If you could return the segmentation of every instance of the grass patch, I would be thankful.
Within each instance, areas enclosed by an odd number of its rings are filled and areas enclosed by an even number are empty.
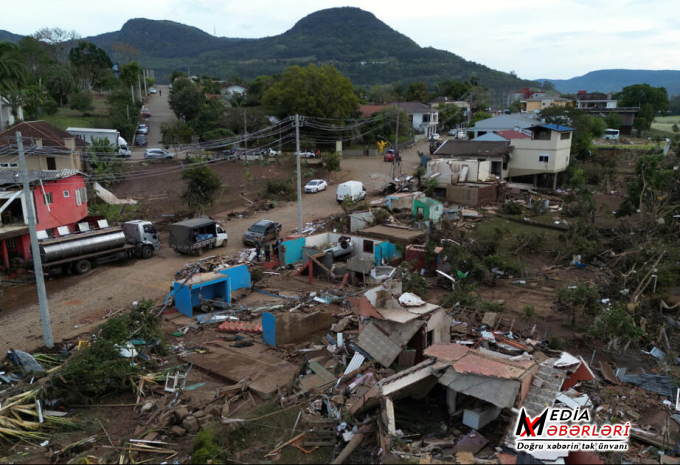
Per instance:
[[[544,233],[547,241],[543,242],[548,245],[551,249],[560,250],[564,250],[564,242],[559,239],[560,231],[523,224],[497,217],[486,217],[470,234],[471,238],[476,239],[487,237],[497,228],[501,228],[505,232],[499,246],[498,253],[510,253],[516,251],[516,240],[521,235],[536,233]],[[554,225],[555,218],[550,215],[531,216],[532,221]],[[523,217],[518,215],[516,218],[520,219]]]
[[[98,128],[105,128],[109,125],[109,121],[107,117],[98,115],[84,116],[79,112],[66,108],[60,108],[56,115],[44,115],[40,118],[48,123],[65,130],[66,128],[71,127]]]

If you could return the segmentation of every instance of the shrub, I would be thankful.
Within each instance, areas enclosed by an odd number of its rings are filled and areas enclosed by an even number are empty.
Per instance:
[[[523,214],[526,208],[521,204],[517,202],[511,201],[507,201],[509,202],[504,203],[502,211],[506,214],[517,215]]]
[[[503,313],[505,310],[504,304],[505,303],[496,301],[494,302],[493,302],[485,300],[482,302],[482,308],[484,312],[490,312]]]
[[[69,99],[69,104],[70,108],[79,111],[83,113],[87,113],[93,110],[92,98],[90,93],[84,91],[80,91],[76,93],[71,95]]]
[[[633,319],[628,313],[625,304],[618,302],[612,307],[607,309],[600,314],[590,328],[588,332],[592,335],[599,338],[605,342],[609,339],[619,337],[628,339],[635,343],[645,336],[645,332],[640,328],[636,326]]]
[[[425,298],[427,293],[427,281],[417,272],[413,271],[411,266],[408,263],[404,262],[399,267],[402,277],[403,291],[412,293],[422,298]]]
[[[293,201],[297,199],[297,191],[295,186],[290,182],[285,181],[267,180],[265,191],[265,198],[272,200],[280,200]]]
[[[534,306],[532,305],[526,305],[522,310],[524,319],[529,320],[533,319],[536,315],[536,311]]]
[[[562,350],[564,347],[564,341],[562,338],[555,336],[551,336],[548,341],[548,345],[550,349],[557,350]]]
[[[47,115],[51,116],[56,114],[58,110],[58,104],[55,100],[51,99],[47,99],[42,105],[42,112]]]

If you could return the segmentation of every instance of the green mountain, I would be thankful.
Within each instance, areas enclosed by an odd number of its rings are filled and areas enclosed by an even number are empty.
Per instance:
[[[23,36],[21,35],[15,34],[5,30],[0,30],[0,42],[4,41],[8,41],[14,43],[18,43],[19,41]]]
[[[567,93],[575,93],[581,90],[607,92],[618,92],[624,87],[635,84],[641,84],[646,83],[654,87],[665,87],[669,94],[680,94],[680,71],[676,70],[639,70],[617,69],[609,69],[590,72],[584,75],[565,80],[555,79],[540,79],[537,81],[551,81],[559,91]]]
[[[290,65],[332,64],[359,85],[368,85],[397,82],[407,83],[422,80],[432,86],[445,79],[466,80],[475,75],[481,83],[497,91],[513,89],[533,83],[464,59],[450,52],[421,47],[412,40],[389,27],[370,13],[357,8],[344,7],[318,11],[303,18],[291,29],[280,35],[256,39],[217,38],[196,28],[169,21],[138,19],[129,20],[120,31],[85,38],[108,51],[115,61],[126,59],[114,50],[116,42],[132,46],[141,52],[136,58],[143,66],[154,69],[157,80],[162,83],[167,81],[170,72],[177,69],[185,72],[190,69],[192,74],[207,74],[226,79],[236,76],[251,79],[259,75],[279,73]]]

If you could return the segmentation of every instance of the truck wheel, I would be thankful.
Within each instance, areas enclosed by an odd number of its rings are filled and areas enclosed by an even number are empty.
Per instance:
[[[224,248],[228,247],[227,246],[227,242],[229,241],[225,239],[222,243],[221,247]]]
[[[195,250],[195,255],[198,256],[202,256],[203,254],[203,249],[201,248],[199,248]]]
[[[83,260],[78,261],[74,266],[75,271],[79,274],[84,274],[88,273],[91,269],[92,265],[90,261],[86,259],[81,259]]]
[[[141,250],[140,255],[142,259],[148,259],[152,257],[154,252],[152,247],[150,246],[143,246]]]

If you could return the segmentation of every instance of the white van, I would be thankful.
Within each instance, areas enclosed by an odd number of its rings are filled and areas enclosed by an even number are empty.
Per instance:
[[[348,196],[352,201],[363,200],[366,196],[367,192],[365,188],[361,182],[357,181],[348,181],[338,185],[337,190],[336,196],[336,200],[340,203]]]
[[[620,131],[615,129],[608,129],[610,128],[606,129],[604,135],[604,139],[609,140],[615,140],[619,139]]]

